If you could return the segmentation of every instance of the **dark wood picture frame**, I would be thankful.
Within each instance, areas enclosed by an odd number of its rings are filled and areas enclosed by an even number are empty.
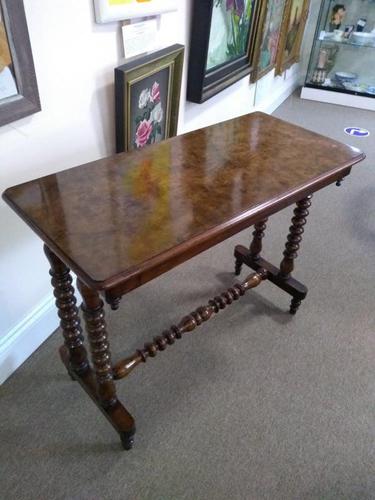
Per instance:
[[[254,51],[257,31],[259,24],[262,0],[253,0],[253,8],[248,40],[246,54],[209,71],[206,70],[213,9],[215,0],[194,0],[192,13],[191,34],[191,42],[189,60],[187,91],[187,100],[197,103],[202,103],[236,82],[251,73],[254,57]]]
[[[41,110],[40,102],[35,71],[27,24],[24,7],[23,0],[0,0],[0,6],[9,44],[10,51],[12,59],[12,66],[16,81],[18,94],[0,100],[0,126],[7,124],[37,112]]]
[[[276,64],[275,75],[281,75],[284,71],[288,69],[295,63],[299,62],[300,58],[300,51],[303,37],[309,12],[310,4],[310,0],[303,0],[300,25],[298,26],[298,30],[295,37],[293,45],[289,53],[286,55],[286,50],[288,39],[289,29],[289,25],[294,14],[293,10],[293,0],[287,0],[285,6],[282,24],[279,41],[278,52],[276,60]]]
[[[118,153],[132,149],[131,132],[131,111],[132,87],[137,83],[155,74],[159,73],[164,69],[169,68],[169,74],[167,102],[166,110],[162,111],[166,114],[164,126],[165,130],[165,139],[176,135],[177,131],[181,85],[184,56],[184,45],[176,44],[148,55],[144,56],[115,68],[115,109],[116,131],[116,152]]]

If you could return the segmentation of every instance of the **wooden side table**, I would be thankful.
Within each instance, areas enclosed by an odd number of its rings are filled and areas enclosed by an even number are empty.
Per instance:
[[[124,448],[131,448],[135,431],[134,419],[117,398],[115,381],[125,377],[137,366],[171,345],[185,333],[192,331],[251,289],[268,280],[292,296],[290,311],[294,315],[307,293],[307,288],[292,276],[313,193],[332,183],[341,181],[364,156],[360,151],[309,131],[261,113],[254,113],[168,140],[141,150],[100,160],[38,179],[7,189],[3,195],[6,202],[42,238],[51,268],[50,272],[64,339],[60,355],[71,377],[79,382],[120,435]],[[213,298],[125,359],[113,364],[103,306],[103,299],[114,309],[118,308],[122,296],[183,262],[252,225],[254,229],[251,247],[239,246],[235,247],[235,268],[237,276],[244,264],[254,270],[246,279]],[[281,264],[277,267],[261,257],[262,241],[268,217],[295,202],[296,206]],[[83,298],[82,306],[92,361],[91,365],[86,351],[70,270],[78,276],[77,286]]]

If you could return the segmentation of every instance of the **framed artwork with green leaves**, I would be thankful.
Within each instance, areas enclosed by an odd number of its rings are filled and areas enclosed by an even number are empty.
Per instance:
[[[159,142],[175,135],[177,130],[181,81],[183,64],[184,46],[177,44],[167,48],[129,62],[115,69],[115,85],[116,151],[120,152],[143,148],[147,145]]]
[[[188,76],[187,96],[188,100],[198,103],[203,102],[250,73],[252,68],[256,33],[259,23],[261,0],[194,0],[193,7],[191,41]]]

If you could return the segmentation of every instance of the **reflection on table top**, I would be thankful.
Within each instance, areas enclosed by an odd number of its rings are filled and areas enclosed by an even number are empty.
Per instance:
[[[8,189],[3,197],[15,210],[67,264],[85,281],[99,289],[106,289],[147,267],[190,249],[190,256],[217,243],[263,216],[276,211],[310,192],[329,184],[364,157],[358,150],[261,113],[253,113],[147,147],[142,150],[118,155],[57,173]]]

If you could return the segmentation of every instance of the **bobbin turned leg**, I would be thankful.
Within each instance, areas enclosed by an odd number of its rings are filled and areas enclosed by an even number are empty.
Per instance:
[[[265,233],[266,225],[268,218],[266,218],[257,223],[254,226],[253,239],[250,248],[250,252],[252,260],[259,260],[262,249],[262,241],[264,237]]]
[[[89,364],[86,350],[83,344],[84,340],[76,303],[76,298],[74,294],[74,289],[72,285],[72,279],[69,268],[44,244],[44,250],[51,267],[50,272],[52,285],[54,289],[54,294],[60,320],[60,325],[63,332],[64,344],[60,349],[60,355],[67,368],[69,374],[74,381],[76,374],[81,374],[89,370]]]
[[[280,277],[285,280],[289,279],[294,268],[294,260],[297,258],[304,230],[304,226],[306,223],[306,219],[309,214],[309,208],[311,205],[311,201],[312,195],[310,195],[305,198],[297,202],[296,207],[294,210],[294,216],[292,219],[292,225],[290,226],[284,253],[283,252],[284,257],[280,265]],[[290,311],[291,315],[296,313],[301,303],[301,298],[294,296],[291,303]]]
[[[265,218],[254,225],[253,239],[250,248],[250,255],[253,261],[259,260],[262,249],[262,241],[264,237],[264,233],[266,228],[266,224],[269,218]],[[235,265],[235,274],[238,275],[240,274],[242,268],[243,260],[239,258],[236,258]]]
[[[92,359],[96,380],[96,393],[98,402],[104,412],[119,433],[124,448],[128,450],[133,447],[135,428],[134,421],[131,416],[118,400],[113,376],[110,349],[104,314],[103,303],[97,291],[90,288],[78,280],[78,288],[83,298],[82,308],[84,315]]]

